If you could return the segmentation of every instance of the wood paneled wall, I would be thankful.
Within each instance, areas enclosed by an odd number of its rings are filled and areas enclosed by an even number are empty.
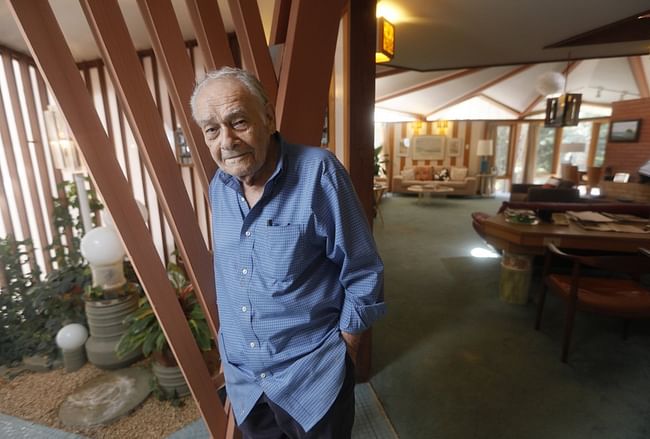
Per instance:
[[[45,274],[51,270],[50,256],[45,248],[52,240],[53,226],[51,222],[53,215],[52,197],[61,196],[57,192],[57,184],[64,180],[72,180],[72,176],[54,170],[42,113],[53,100],[29,57],[0,48],[0,144],[2,148],[0,155],[0,238],[12,234],[17,240],[31,239],[33,243],[35,260]],[[92,97],[99,116],[114,146],[114,151],[123,172],[130,184],[133,195],[146,206],[148,213],[148,226],[160,258],[166,263],[175,249],[172,233],[160,207],[150,178],[140,158],[139,151],[119,103],[105,67],[101,61],[79,63],[80,72]],[[178,125],[160,69],[151,51],[142,51],[140,55],[141,63],[165,126],[165,130],[171,145],[175,145],[174,132]],[[207,244],[211,245],[209,237],[209,210],[201,191],[197,173],[192,166],[180,166],[185,185]],[[188,48],[197,76],[203,73],[202,55],[194,43],[189,43]]]

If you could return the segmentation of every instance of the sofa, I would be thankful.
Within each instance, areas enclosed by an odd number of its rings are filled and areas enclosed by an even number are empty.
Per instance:
[[[409,168],[404,168],[399,174],[394,176],[392,182],[392,192],[399,193],[408,193],[408,187],[414,185],[419,185],[436,184],[442,187],[449,187],[455,190],[448,195],[456,195],[471,196],[477,194],[478,184],[476,178],[468,175],[468,169],[464,167],[450,167],[439,165],[426,165]]]

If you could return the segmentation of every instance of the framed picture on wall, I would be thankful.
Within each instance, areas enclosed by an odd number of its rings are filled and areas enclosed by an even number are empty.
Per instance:
[[[459,138],[448,138],[446,144],[447,142],[447,156],[450,157],[456,157],[460,156],[462,151],[461,148],[461,142]]]
[[[612,142],[637,142],[639,135],[639,130],[641,121],[639,118],[634,120],[626,120],[612,121],[610,126],[609,141]]]
[[[398,147],[398,153],[397,155],[401,157],[407,157],[409,156],[410,144],[410,139],[408,138],[402,138],[404,139],[400,139]]]
[[[442,160],[444,156],[445,136],[433,135],[428,136],[414,136],[411,142],[412,154],[412,160]]]

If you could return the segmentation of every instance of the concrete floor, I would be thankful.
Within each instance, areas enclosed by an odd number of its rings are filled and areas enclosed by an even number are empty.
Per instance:
[[[481,259],[470,256],[471,248],[485,247],[471,227],[470,213],[474,211],[496,212],[501,199],[436,199],[420,206],[414,197],[397,196],[383,199],[381,206],[385,223],[375,222],[375,236],[386,267],[385,293],[388,310],[386,317],[375,325],[373,335],[373,375],[371,382],[400,438],[487,438],[554,438],[650,438],[650,326],[647,321],[632,325],[630,339],[621,340],[621,322],[613,318],[578,314],[568,366],[559,361],[564,307],[556,297],[548,298],[541,333],[533,329],[535,306],[531,301],[525,306],[503,303],[498,295],[499,259]],[[540,279],[538,274],[533,279],[532,296],[536,296]]]

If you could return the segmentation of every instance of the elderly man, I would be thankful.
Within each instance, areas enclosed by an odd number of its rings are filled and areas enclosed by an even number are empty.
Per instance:
[[[244,70],[226,67],[209,73],[196,87],[191,102],[194,119],[203,131],[206,143],[219,168],[210,185],[215,273],[220,324],[219,345],[226,381],[226,387],[237,421],[246,438],[350,438],[354,415],[354,367],[350,359],[354,357],[359,341],[359,334],[384,313],[383,294],[383,267],[366,220],[347,173],[335,157],[326,150],[287,143],[276,130],[274,110],[258,80]]]

